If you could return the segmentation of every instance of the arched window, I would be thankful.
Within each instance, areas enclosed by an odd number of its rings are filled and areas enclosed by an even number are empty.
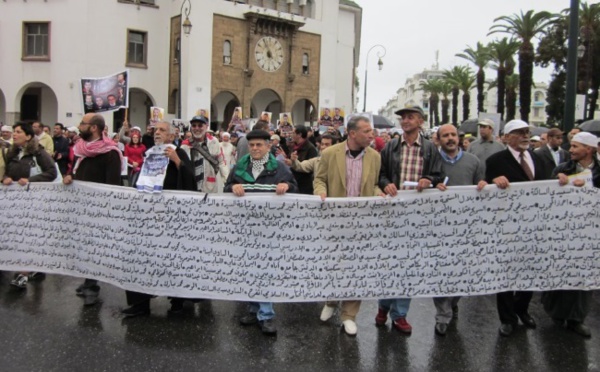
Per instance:
[[[302,72],[304,75],[308,75],[309,73],[309,57],[307,53],[304,53],[302,59]]]
[[[230,65],[231,63],[231,43],[229,40],[225,40],[224,44],[223,45],[223,64],[226,65]]]

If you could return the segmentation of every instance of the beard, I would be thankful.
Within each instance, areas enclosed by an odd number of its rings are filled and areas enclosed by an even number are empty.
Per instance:
[[[92,132],[88,130],[89,131],[81,131],[79,135],[80,138],[87,142],[92,138]]]

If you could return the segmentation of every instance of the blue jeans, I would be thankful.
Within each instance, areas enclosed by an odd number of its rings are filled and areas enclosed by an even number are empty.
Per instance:
[[[273,307],[273,303],[267,302],[249,302],[249,312],[257,314],[257,319],[260,321],[272,319],[275,315]]]
[[[406,317],[408,312],[411,300],[410,298],[399,298],[395,299],[389,299],[379,300],[378,303],[379,308],[388,311],[390,314],[390,318],[394,321],[401,317]]]

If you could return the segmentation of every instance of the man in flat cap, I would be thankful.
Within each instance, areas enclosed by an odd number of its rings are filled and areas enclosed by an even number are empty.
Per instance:
[[[401,116],[401,125],[403,132],[401,136],[387,143],[381,153],[381,169],[379,177],[379,186],[387,195],[396,196],[399,190],[416,189],[420,192],[425,189],[436,186],[443,182],[442,159],[436,146],[425,138],[420,131],[425,118],[423,110],[418,105],[397,110],[395,114]],[[377,326],[384,326],[389,314],[392,319],[392,326],[400,332],[408,334],[412,333],[412,326],[407,322],[406,317],[410,303],[410,298],[380,299],[378,313],[375,320]],[[406,186],[404,182],[415,182],[418,186]]]
[[[246,135],[249,149],[249,153],[238,160],[235,167],[230,173],[224,188],[224,192],[232,192],[239,197],[243,197],[246,192],[274,192],[278,195],[282,195],[287,192],[298,193],[298,187],[295,179],[288,167],[273,156],[270,151],[270,140],[271,136],[266,130],[254,129]],[[272,302],[250,302],[248,314],[240,318],[240,324],[245,325],[259,324],[262,332],[267,335],[275,335],[277,330],[273,319],[275,315]]]
[[[471,143],[467,151],[480,159],[481,163],[485,168],[486,161],[488,157],[497,152],[504,150],[506,148],[501,143],[495,140],[494,131],[495,123],[490,119],[484,118],[486,119],[479,120],[478,125],[480,138],[477,140]]]

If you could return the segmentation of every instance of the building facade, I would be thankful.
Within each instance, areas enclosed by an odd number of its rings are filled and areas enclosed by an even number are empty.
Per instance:
[[[84,114],[79,79],[108,76],[125,69],[129,70],[129,109],[102,114],[116,130],[127,114],[130,123],[144,127],[149,122],[150,106],[164,107],[167,119],[177,118],[188,119],[201,109],[207,110],[214,125],[227,124],[235,107],[241,106],[245,117],[258,117],[263,110],[272,112],[274,122],[280,112],[291,112],[294,123],[308,123],[317,120],[319,106],[340,107],[353,112],[355,99],[354,80],[360,49],[362,10],[354,2],[346,0],[191,0],[65,0],[58,2],[24,1],[4,1],[0,7],[4,16],[1,22],[0,44],[4,46],[0,58],[0,121],[10,126],[19,120],[40,120],[45,123],[63,122],[67,125],[76,125]],[[184,33],[181,26],[186,19],[193,25],[189,34]]]
[[[417,105],[422,107],[426,115],[430,118],[429,94],[421,90],[421,83],[434,78],[442,78],[443,71],[434,67],[431,69],[424,69],[422,73],[418,73],[407,79],[403,87],[399,88],[394,96],[379,110],[379,114],[386,117],[391,120],[397,120],[397,116],[393,113],[403,107],[411,105]],[[537,82],[532,89],[531,107],[530,116],[530,124],[535,125],[545,124],[547,119],[545,108],[547,104],[546,99],[548,84]],[[497,113],[497,89],[493,87],[489,90],[487,82],[484,86],[484,110],[488,113]],[[475,86],[470,92],[470,115],[469,119],[477,118],[477,90]],[[463,93],[461,92],[458,98],[458,113],[459,123],[463,121],[462,112],[462,101]],[[440,94],[439,112],[441,121],[441,101],[444,97]],[[427,130],[431,125],[431,119],[424,126]],[[517,99],[517,117],[519,104]],[[451,115],[451,105],[448,113]],[[451,101],[451,94],[449,98]]]

